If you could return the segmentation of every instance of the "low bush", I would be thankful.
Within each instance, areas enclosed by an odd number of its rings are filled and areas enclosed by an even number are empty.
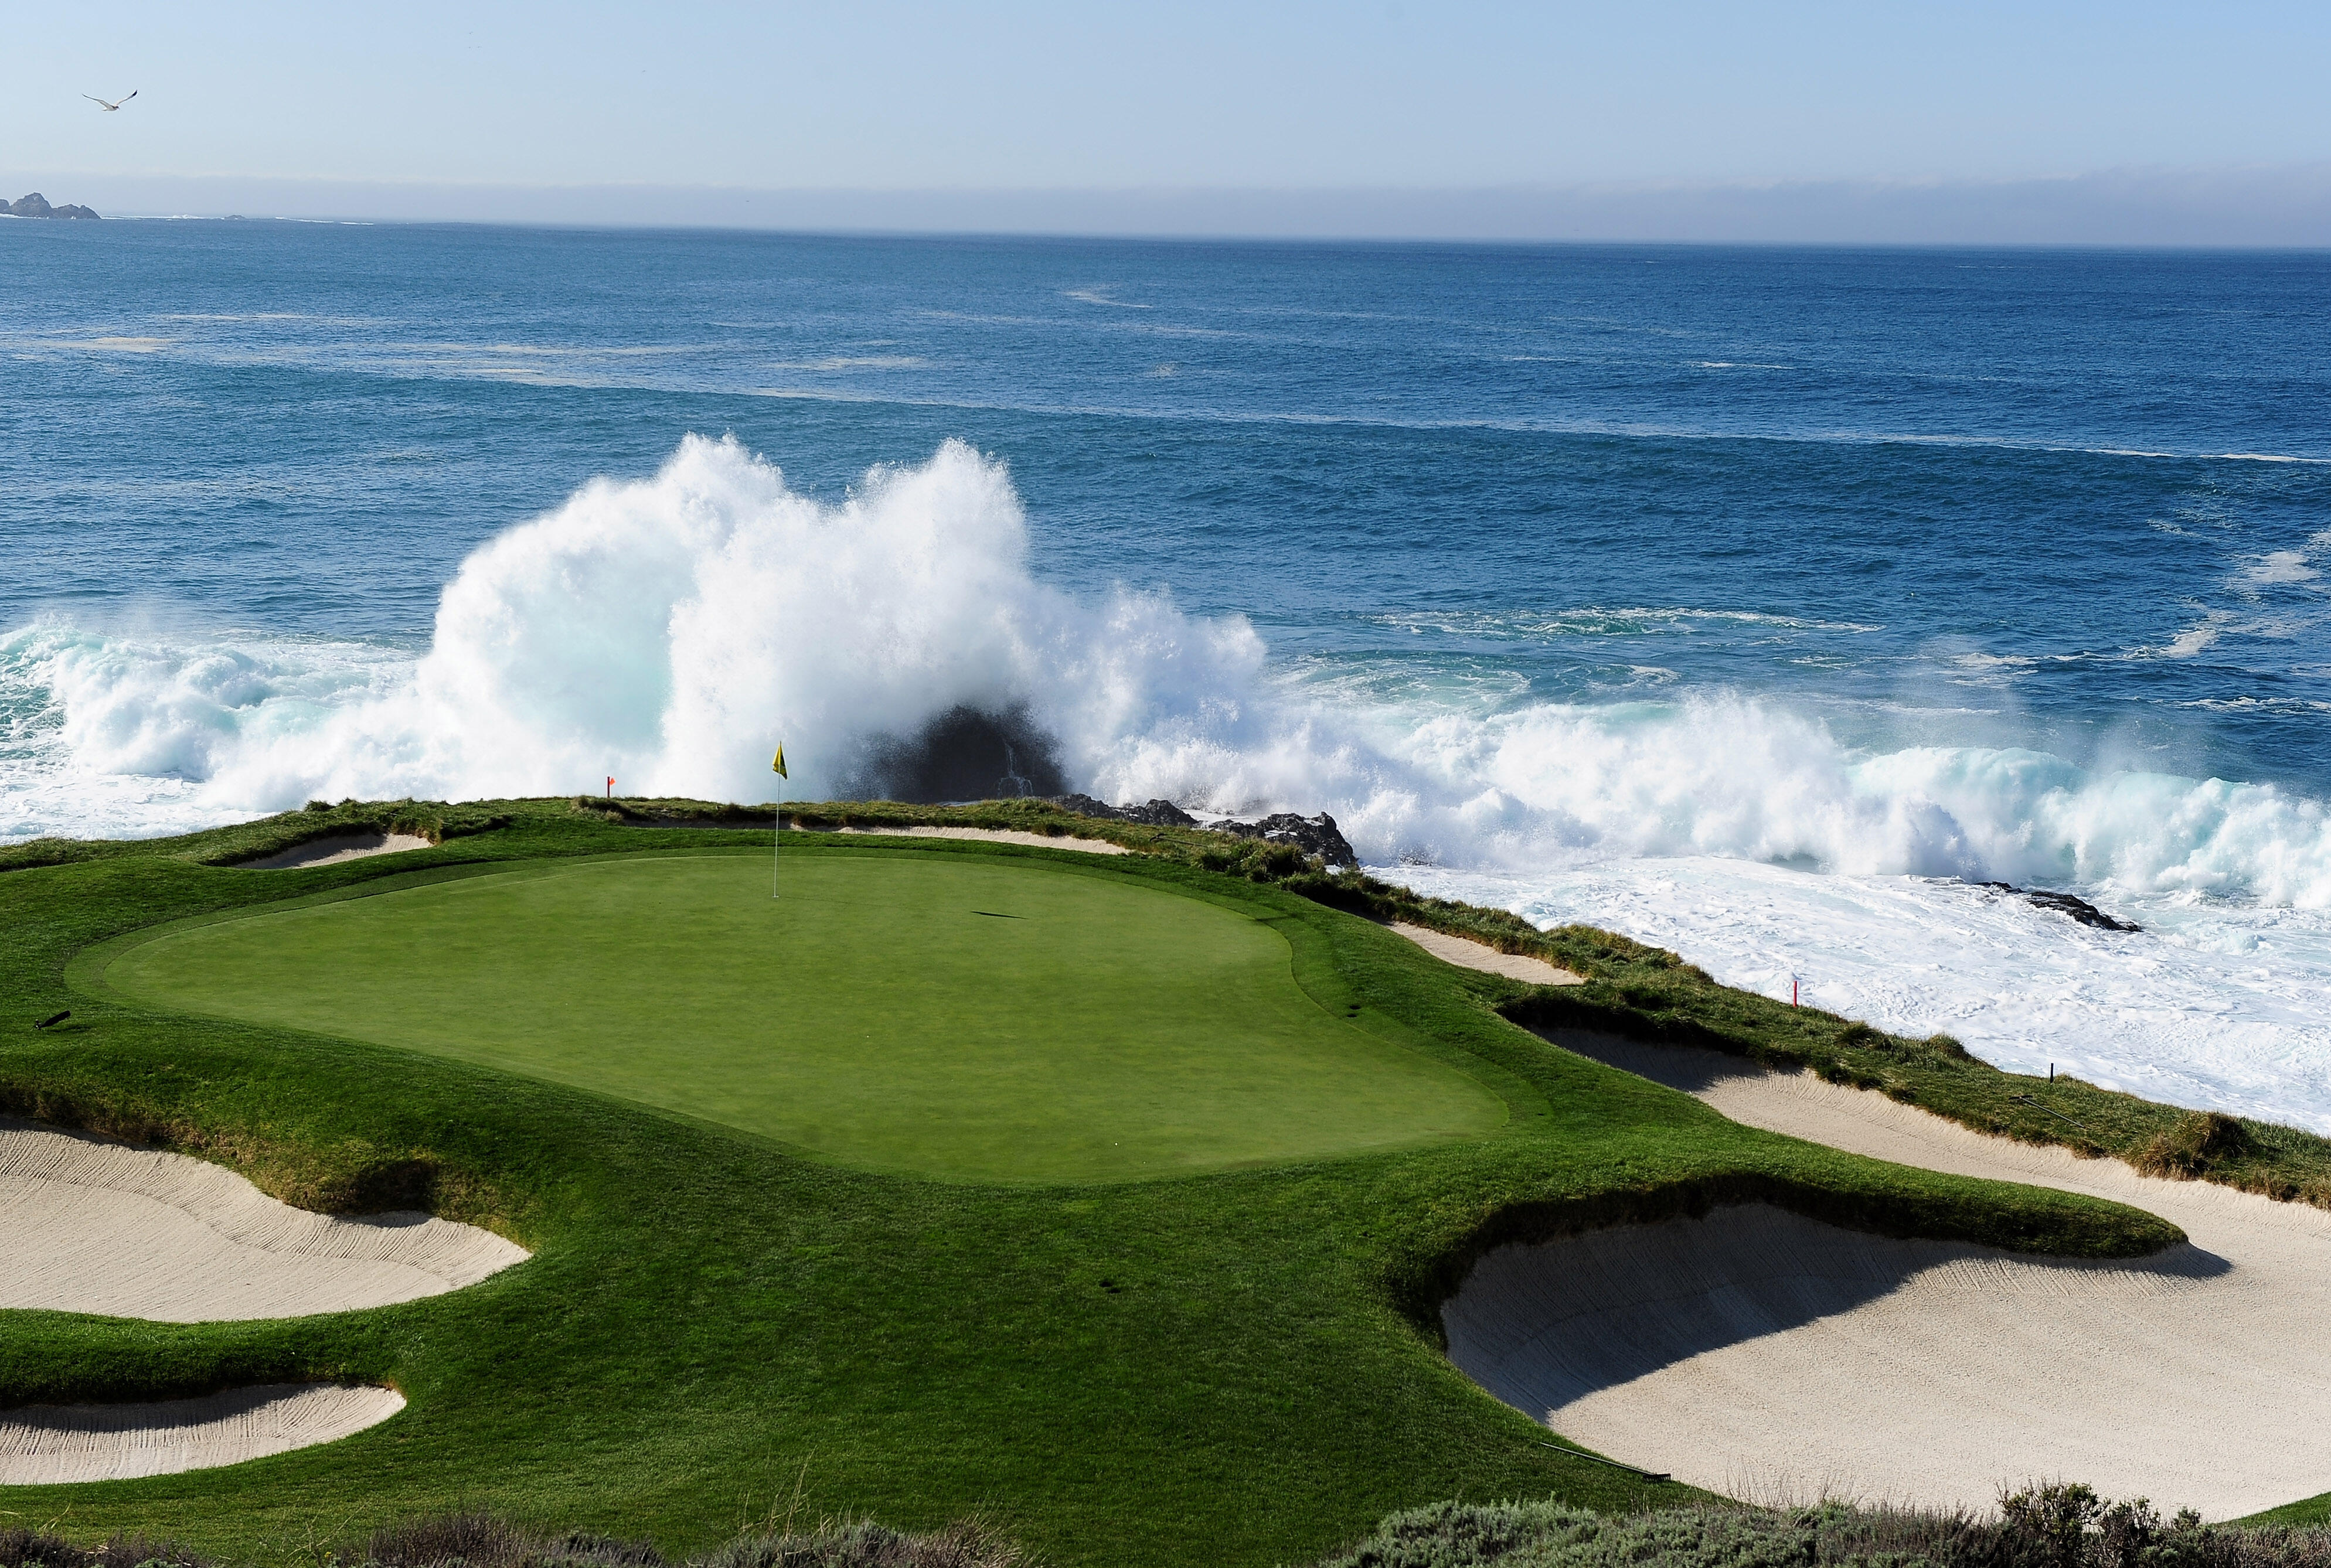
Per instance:
[[[1026,1561],[1011,1541],[974,1523],[960,1522],[925,1535],[904,1535],[869,1522],[824,1530],[810,1535],[783,1535],[742,1537],[697,1561],[692,1568],[1013,1568]]]
[[[51,1534],[24,1528],[0,1529],[0,1568],[212,1568],[207,1559],[175,1544],[138,1535],[117,1535],[94,1546],[80,1547]]]
[[[747,1533],[701,1556],[671,1564],[647,1541],[626,1541],[583,1532],[547,1533],[528,1528],[497,1514],[473,1511],[414,1519],[378,1530],[360,1547],[325,1554],[326,1568],[1019,1568],[1026,1560],[1014,1543],[974,1521],[960,1521],[928,1534],[904,1534],[871,1522],[828,1524],[810,1532]],[[123,1534],[86,1548],[51,1534],[18,1528],[0,1530],[0,1568],[221,1568],[221,1563],[167,1541]]]
[[[490,1512],[472,1511],[412,1520],[374,1532],[362,1554],[350,1558],[378,1568],[449,1568],[452,1564],[481,1568],[662,1568],[663,1559],[652,1543],[625,1541],[578,1532],[547,1537]]]
[[[341,1560],[362,1568],[668,1568],[653,1544],[576,1532],[560,1535],[534,1532],[497,1515],[475,1511],[419,1519],[376,1531],[362,1552]],[[669,1568],[1015,1568],[1023,1559],[1013,1543],[974,1522],[960,1521],[933,1532],[915,1535],[863,1521],[824,1525],[811,1532],[746,1533],[709,1553]]]
[[[2003,1498],[1996,1516],[1825,1505],[1793,1510],[1701,1506],[1615,1516],[1554,1503],[1442,1504],[1391,1516],[1365,1541],[1320,1568],[2331,1568],[2331,1529],[2206,1525],[2189,1511],[2164,1522],[2145,1499],[2109,1503],[2083,1485],[2032,1487]]]

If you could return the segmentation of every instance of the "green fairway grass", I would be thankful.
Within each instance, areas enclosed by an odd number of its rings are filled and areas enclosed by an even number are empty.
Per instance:
[[[624,859],[417,887],[176,931],[126,950],[105,969],[107,984],[144,1003],[428,1050],[701,1117],[859,1166],[956,1178],[1051,1181],[1109,1180],[1404,1145],[1492,1132],[1508,1118],[1507,1105],[1479,1080],[1333,1016],[1295,984],[1288,940],[1245,911],[1042,860],[804,849],[786,858],[783,898],[772,899],[768,860],[747,853]]]
[[[50,1524],[85,1542],[124,1528],[173,1535],[233,1567],[311,1568],[395,1518],[473,1507],[697,1552],[759,1520],[873,1517],[912,1530],[976,1514],[1057,1568],[1260,1568],[1308,1563],[1361,1539],[1388,1513],[1451,1497],[1546,1497],[1624,1512],[1693,1495],[1579,1458],[1465,1379],[1440,1350],[1437,1306],[1485,1247],[1755,1200],[1852,1226],[2086,1257],[2140,1257],[2179,1239],[2155,1217],[2078,1195],[1891,1166],[1734,1125],[1693,1099],[1555,1047],[1500,1016],[1528,987],[1442,964],[1394,932],[1265,881],[1139,854],[1104,858],[1017,846],[802,834],[780,908],[768,908],[766,860],[718,829],[609,822],[597,802],[381,805],[380,820],[443,824],[445,843],[385,860],[270,872],[223,865],[359,819],[362,802],[168,841],[0,851],[0,1110],[220,1161],[290,1202],[343,1213],[418,1208],[497,1229],[535,1256],[473,1287],[390,1307],[302,1318],[183,1325],[0,1310],[0,1406],[170,1398],[267,1383],[341,1378],[396,1387],[407,1409],[346,1440],[223,1468],[114,1483],[0,1489],[0,1526]],[[985,1155],[966,1136],[946,1157],[1012,1164],[1013,1180],[928,1179],[956,1117],[1037,1117]],[[1160,1174],[1059,1175],[1094,1153],[1091,1117],[1150,1138]]]

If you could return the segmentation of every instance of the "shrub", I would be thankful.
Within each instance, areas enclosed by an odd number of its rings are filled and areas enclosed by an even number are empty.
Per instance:
[[[2039,1486],[2003,1497],[1996,1517],[1886,1507],[1867,1509],[1832,1503],[1788,1510],[1698,1505],[1629,1516],[1603,1515],[1552,1502],[1479,1505],[1447,1503],[1390,1516],[1365,1542],[1319,1568],[2331,1568],[2331,1530],[2203,1525],[2189,1510],[2164,1523],[2145,1499],[2108,1504],[2085,1485]]]
[[[664,1560],[652,1544],[588,1534],[541,1535],[496,1515],[475,1511],[409,1521],[376,1531],[359,1558],[369,1568],[664,1568]],[[686,1568],[1015,1568],[1023,1559],[1013,1543],[974,1522],[963,1521],[925,1535],[906,1535],[870,1522],[823,1525],[813,1533],[747,1534],[688,1563]],[[53,1568],[103,1568],[82,1563],[63,1563]],[[0,1568],[17,1567],[0,1556]]]
[[[741,1537],[700,1560],[691,1568],[1013,1568],[1024,1560],[1013,1544],[972,1522],[959,1522],[930,1534],[909,1536],[869,1522],[823,1530],[813,1535],[785,1535]]]
[[[2014,1561],[2032,1568],[2082,1568],[2091,1526],[2105,1508],[2104,1501],[2086,1485],[2054,1484],[2023,1490],[2003,1497],[2000,1506],[2003,1528],[2015,1544]]]
[[[83,1548],[50,1535],[22,1528],[0,1529],[0,1568],[209,1568],[208,1560],[174,1543],[156,1540],[141,1535],[117,1535],[95,1547]]]

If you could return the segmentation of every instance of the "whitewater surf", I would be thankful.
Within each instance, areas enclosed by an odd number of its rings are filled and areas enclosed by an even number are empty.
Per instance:
[[[859,794],[881,750],[964,708],[1022,727],[1022,771],[985,794],[1025,789],[1029,768],[1107,799],[1170,798],[1200,811],[1331,810],[1372,870],[1424,890],[1506,906],[1546,926],[1584,920],[1674,948],[1729,983],[1804,1000],[1911,1034],[1947,1030],[1987,1059],[2024,1070],[2057,1067],[2155,1098],[2331,1126],[2331,1031],[2318,1006],[2331,978],[2331,818],[2323,803],[2273,786],[2082,766],[2033,749],[1854,746],[1784,703],[1711,685],[1622,703],[1478,702],[1355,692],[1277,662],[1248,618],[1189,614],[1157,592],[1072,595],[1039,578],[1026,511],[1004,463],[953,441],[919,463],[874,468],[840,501],[813,499],[736,440],[689,436],[651,478],[593,480],[561,505],[474,549],[443,589],[427,646],[98,634],[51,620],[0,644],[0,701],[18,716],[5,766],[5,833],[154,834],[347,797],[459,799],[573,792],[612,774],[631,792],[752,802],[767,796],[766,755],[785,737],[796,799]],[[1982,883],[2072,889],[2135,917],[2139,932],[2102,931]]]

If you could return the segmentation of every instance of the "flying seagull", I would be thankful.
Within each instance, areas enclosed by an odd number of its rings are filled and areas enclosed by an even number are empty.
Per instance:
[[[138,94],[134,90],[120,100],[108,101],[91,95],[81,95],[100,105],[107,112],[118,111],[123,105]]]

